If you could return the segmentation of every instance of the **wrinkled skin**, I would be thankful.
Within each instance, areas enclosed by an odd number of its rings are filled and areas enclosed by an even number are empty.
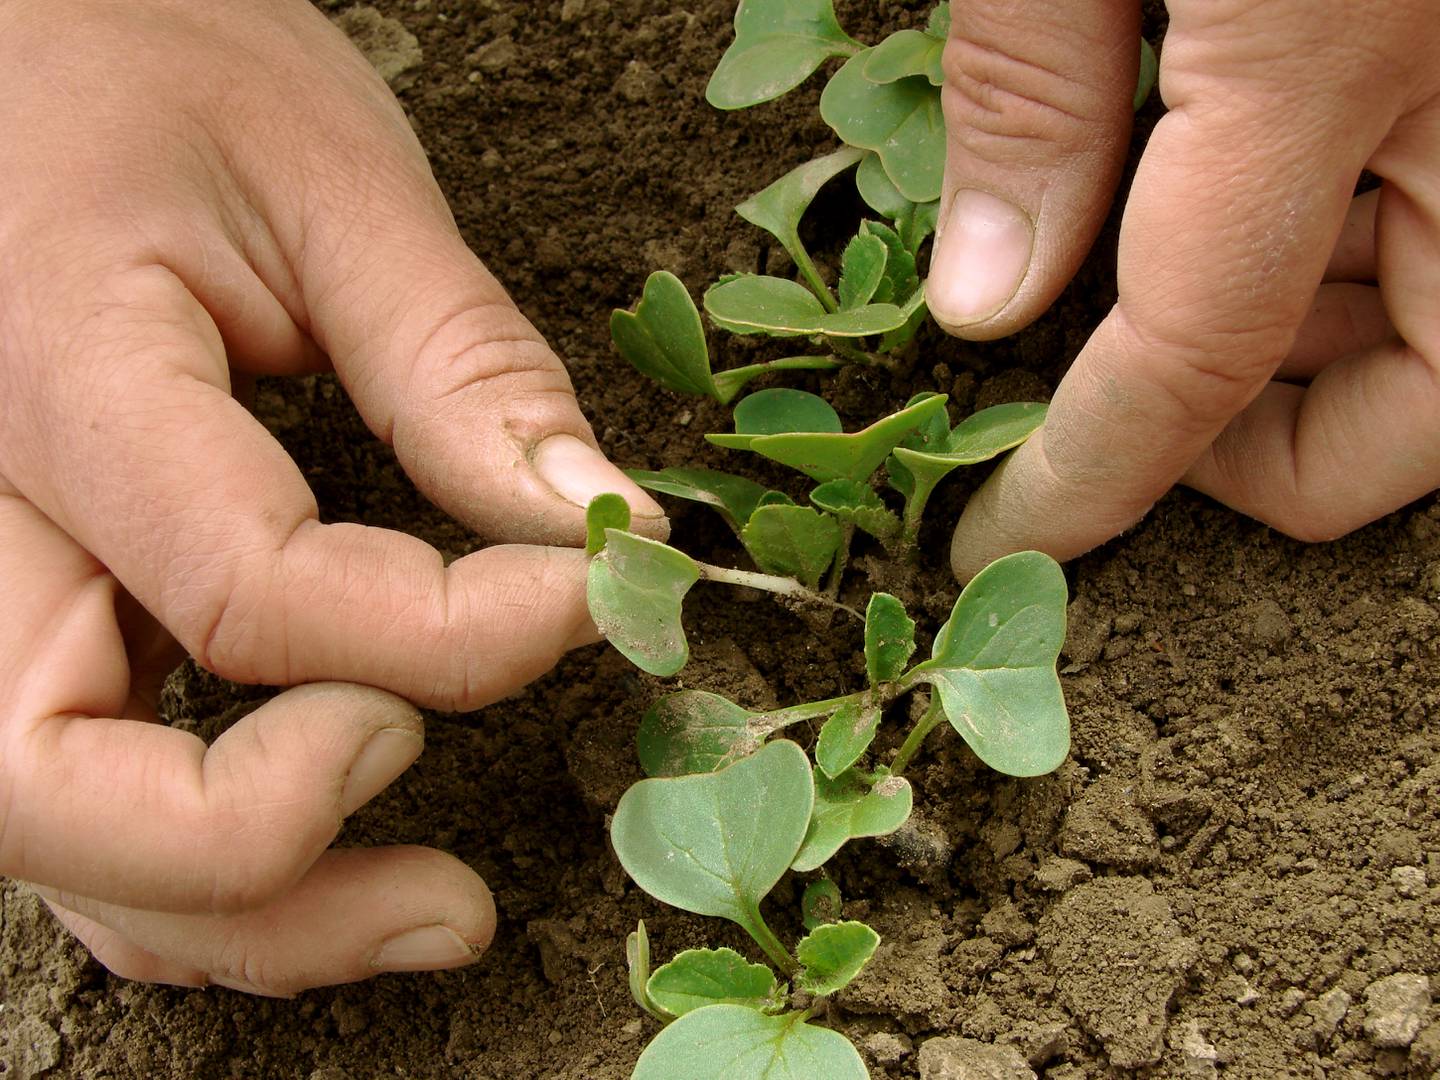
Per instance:
[[[1302,540],[1340,536],[1440,486],[1440,47],[1440,16],[1428,0],[1171,0],[1158,85],[1168,109],[1148,141],[1124,210],[1118,255],[1118,301],[1059,385],[1043,431],[1005,463],[969,504],[953,536],[952,565],[964,580],[1001,553],[1030,547],[1072,558],[1133,524],[1178,480]],[[955,6],[943,98],[950,136],[944,201],[929,290],[932,313],[953,333],[979,340],[1010,334],[1040,315],[1069,281],[1101,226],[1126,153],[1139,21],[1135,0],[979,0]],[[1351,198],[1363,167],[1383,178],[1380,190]]]
[[[0,873],[28,881],[110,970],[137,979],[284,994],[388,971],[468,964],[494,934],[494,906],[481,880],[455,858],[423,848],[326,851],[344,818],[407,768],[424,744],[417,704],[469,710],[501,697],[550,668],[565,649],[597,637],[585,611],[583,553],[544,545],[583,541],[583,503],[602,489],[626,493],[647,532],[664,535],[659,508],[601,457],[560,362],[464,245],[397,102],[350,44],[303,0],[150,1],[0,0],[0,611]],[[334,370],[369,425],[434,502],[493,540],[508,541],[445,566],[438,551],[398,533],[346,524],[322,525],[298,469],[233,395],[252,376]],[[209,750],[194,736],[154,722],[159,683],[183,650],[228,679],[295,687],[235,724]]]

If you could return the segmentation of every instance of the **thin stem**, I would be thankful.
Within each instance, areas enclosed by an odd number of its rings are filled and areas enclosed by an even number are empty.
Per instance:
[[[888,363],[879,356],[861,349],[848,339],[819,334],[819,339],[836,354],[845,358],[851,362],[870,366],[889,367]]]
[[[902,547],[907,550],[912,550],[916,547],[922,516],[935,487],[934,483],[925,483],[912,473],[914,488],[910,497],[906,499],[903,514],[903,530],[901,540]]]
[[[795,243],[789,250],[801,274],[806,280],[810,288],[823,305],[827,313],[838,312],[838,303],[820,275],[816,266],[796,233],[793,238]]]
[[[791,596],[806,602],[811,602],[844,611],[863,622],[865,617],[850,607],[805,586],[795,579],[781,576],[721,567],[697,561],[701,576],[705,580],[753,588],[784,596]]]
[[[745,909],[746,921],[741,924],[776,966],[780,968],[785,976],[792,977],[800,970],[800,965],[789,953],[766,923],[759,910],[758,903],[747,903]]]
[[[863,699],[870,691],[866,690],[821,701],[808,703],[754,716],[748,723],[750,732],[763,738],[788,725],[802,721],[831,715],[845,705]]]
[[[901,774],[928,735],[945,717],[938,691],[932,691],[929,707],[921,719],[910,732],[890,765],[891,774],[897,776]]]

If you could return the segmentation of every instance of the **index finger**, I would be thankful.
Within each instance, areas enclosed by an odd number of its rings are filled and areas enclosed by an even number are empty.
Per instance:
[[[1289,350],[1335,246],[1359,173],[1398,109],[1385,86],[1355,87],[1349,97],[1318,92],[1314,70],[1345,69],[1344,57],[1294,54],[1292,37],[1264,24],[1267,9],[1254,8],[1223,26],[1178,7],[1165,47],[1162,85],[1171,110],[1158,124],[1140,163],[1122,224],[1118,260],[1119,301],[1084,347],[1057,390],[1043,429],[1008,460],[973,498],[955,531],[951,565],[965,579],[1002,553],[1032,546],[1065,560],[1133,525],[1265,385]],[[1327,37],[1322,27],[1316,38],[1348,45],[1350,36]]]

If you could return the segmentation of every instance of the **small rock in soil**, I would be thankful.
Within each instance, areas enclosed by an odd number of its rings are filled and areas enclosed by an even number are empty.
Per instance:
[[[660,78],[650,66],[640,61],[631,60],[614,84],[615,92],[628,102],[637,103],[648,100],[656,94],[660,86]]]
[[[919,1053],[919,1073],[921,1080],[1035,1080],[1036,1074],[1014,1046],[988,1043],[961,1037],[931,1038],[921,1045]]]
[[[1391,881],[1397,892],[1403,898],[1411,899],[1419,896],[1424,892],[1428,885],[1424,869],[1418,866],[1408,865],[1395,867],[1391,872]]]
[[[384,16],[374,7],[367,5],[355,5],[333,17],[333,21],[351,40],[391,88],[396,91],[404,90],[415,81],[412,72],[423,63],[423,54],[416,37],[398,20]]]
[[[1322,1046],[1332,1038],[1348,1011],[1352,1002],[1351,996],[1343,990],[1337,987],[1323,994],[1314,1001],[1305,1006],[1306,1011],[1312,1018],[1312,1030],[1317,1046]]]
[[[484,73],[494,75],[504,71],[515,63],[519,55],[518,47],[512,38],[507,35],[486,43],[473,51],[466,58],[467,62]]]
[[[1183,935],[1166,898],[1155,894],[1150,881],[1133,877],[1102,878],[1069,891],[1040,922],[1038,941],[1056,981],[1061,1002],[1104,1046],[1114,1068],[1137,1068],[1158,1063],[1162,1055],[1169,1002],[1198,954],[1194,943]]]
[[[1191,1020],[1184,1024],[1178,1033],[1178,1037],[1172,1036],[1172,1045],[1179,1054],[1184,1076],[1199,1077],[1209,1078],[1218,1076],[1217,1062],[1219,1056],[1215,1046],[1206,1039],[1197,1021]]]
[[[1415,1040],[1423,1024],[1431,1002],[1431,990],[1428,978],[1421,975],[1402,973],[1386,977],[1370,985],[1365,992],[1365,1003],[1368,1014],[1364,1026],[1366,1034],[1378,1048],[1406,1048]]]
[[[1049,857],[1044,860],[1037,869],[1033,878],[1036,885],[1041,889],[1048,892],[1064,892],[1092,879],[1094,873],[1089,866],[1077,860],[1059,857]]]
[[[1409,1048],[1410,1064],[1422,1075],[1440,1069],[1440,1021],[1429,1025],[1419,1034]]]
[[[913,1044],[906,1035],[887,1032],[878,1032],[863,1038],[860,1042],[861,1048],[874,1063],[881,1065],[896,1065],[913,1051]]]

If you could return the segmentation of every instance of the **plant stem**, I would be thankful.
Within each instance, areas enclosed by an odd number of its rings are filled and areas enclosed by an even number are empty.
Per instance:
[[[945,717],[938,691],[932,690],[929,707],[921,719],[909,733],[890,766],[891,775],[901,774],[928,735]]]
[[[789,953],[766,923],[759,910],[758,903],[748,903],[744,912],[748,919],[741,924],[775,965],[780,968],[786,977],[793,977],[800,969],[800,965]]]
[[[827,313],[835,313],[838,309],[838,303],[821,276],[811,257],[796,233],[794,237],[794,245],[790,252],[801,274],[806,280],[810,288],[823,305]]]
[[[859,691],[854,693],[757,715],[749,721],[749,731],[763,738],[784,727],[801,721],[830,715],[845,705],[865,697],[870,691]]]
[[[903,526],[901,545],[904,550],[913,551],[918,543],[918,536],[922,517],[929,499],[936,485],[932,483],[923,483],[919,477],[914,477],[914,488],[910,498],[906,499],[903,514]]]
[[[836,354],[845,358],[851,362],[871,366],[889,367],[889,365],[881,358],[860,348],[847,339],[843,338],[820,335],[820,340]]]
[[[864,618],[860,613],[824,594],[808,588],[795,579],[781,576],[721,567],[697,561],[701,576],[705,580],[753,588],[784,596],[791,596],[803,601],[816,603],[846,612],[863,622]]]

